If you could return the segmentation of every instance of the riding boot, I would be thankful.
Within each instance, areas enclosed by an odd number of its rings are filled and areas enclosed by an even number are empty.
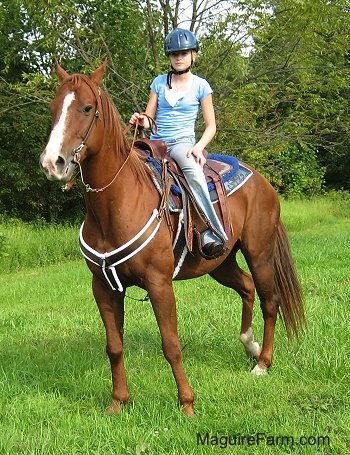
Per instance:
[[[208,229],[201,234],[202,248],[203,251],[205,255],[209,257],[213,257],[218,256],[221,252],[223,250],[224,246],[223,240],[220,239],[215,233]]]
[[[184,140],[172,144],[168,144],[169,155],[174,159],[181,168],[198,206],[209,221],[209,229],[204,232],[201,237],[202,248],[203,252],[208,258],[217,256],[224,248],[224,244],[228,239],[219,219],[211,202],[207,184],[202,167],[197,163],[193,155],[187,156],[187,150],[193,146],[194,142]]]

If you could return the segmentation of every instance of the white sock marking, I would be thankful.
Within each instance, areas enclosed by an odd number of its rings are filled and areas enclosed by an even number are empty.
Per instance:
[[[247,353],[248,356],[251,356],[257,358],[259,357],[261,351],[261,347],[258,342],[254,341],[254,337],[251,326],[246,332],[240,335],[240,340],[243,344]]]
[[[253,375],[258,376],[263,376],[267,375],[267,368],[262,368],[257,365],[256,365],[251,372]]]

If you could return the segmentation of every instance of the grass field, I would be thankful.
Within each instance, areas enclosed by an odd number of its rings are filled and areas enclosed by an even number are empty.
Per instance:
[[[61,454],[122,455],[126,454],[179,455],[219,453],[228,454],[350,454],[350,367],[348,343],[350,339],[350,198],[330,197],[309,201],[283,201],[282,214],[289,233],[293,253],[304,291],[308,330],[297,346],[288,344],[281,321],[277,324],[274,363],[267,377],[254,377],[249,373],[254,364],[247,359],[238,340],[241,312],[240,297],[206,277],[192,281],[175,283],[178,306],[179,327],[186,371],[196,395],[196,418],[184,418],[177,405],[176,390],[170,369],[162,355],[157,327],[149,302],[126,300],[125,359],[132,400],[121,414],[110,417],[104,412],[110,400],[111,386],[109,365],[105,355],[104,331],[90,288],[90,274],[79,254],[77,246],[77,228],[35,225],[28,226],[12,221],[0,222],[0,454],[57,455]],[[261,342],[262,318],[257,301],[253,329]],[[135,299],[144,297],[144,291],[132,287],[127,294]]]

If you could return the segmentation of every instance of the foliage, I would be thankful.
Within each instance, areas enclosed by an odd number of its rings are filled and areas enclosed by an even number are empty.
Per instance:
[[[228,149],[249,161],[255,162],[259,155],[264,159],[256,164],[261,168],[266,167],[265,153],[269,154],[268,162],[273,164],[272,171],[280,164],[280,149],[292,158],[286,164],[282,187],[278,185],[279,190],[289,192],[289,171],[295,167],[293,162],[295,155],[289,150],[300,150],[305,157],[308,149],[312,157],[302,166],[309,168],[313,161],[312,173],[321,177],[313,190],[317,191],[322,183],[322,175],[326,170],[327,184],[339,184],[336,179],[332,180],[330,170],[342,166],[342,186],[348,189],[347,162],[342,160],[348,147],[349,111],[348,81],[349,75],[349,10],[344,1],[326,2],[322,0],[297,2],[286,1],[268,2],[267,7],[257,1],[255,12],[250,11],[253,21],[247,22],[253,39],[252,47],[246,59],[242,57],[242,44],[236,40],[235,48],[232,39],[220,39],[222,53],[218,53],[213,41],[210,59],[206,64],[210,69],[219,68],[214,77],[216,84],[219,129],[218,142],[220,147]],[[309,192],[310,186],[301,182],[297,192]],[[228,30],[225,24],[223,35]]]
[[[4,62],[11,58],[13,48],[24,63],[21,68],[12,64],[4,67],[0,73],[0,96],[6,109],[0,109],[0,134],[3,139],[0,146],[0,171],[3,176],[0,192],[0,212],[26,220],[30,220],[42,216],[49,220],[79,219],[83,216],[83,204],[80,192],[76,190],[63,195],[58,187],[47,182],[39,169],[38,160],[47,139],[50,124],[49,103],[53,96],[57,82],[55,77],[51,76],[53,57],[63,60],[68,71],[88,71],[108,55],[108,48],[104,40],[112,35],[116,47],[127,41],[132,42],[129,38],[140,39],[141,29],[135,26],[138,17],[135,13],[135,2],[106,2],[102,11],[97,1],[90,1],[83,5],[58,2],[4,2],[0,5],[3,22],[9,25],[2,30],[1,38],[4,42],[11,36],[14,42],[9,52],[5,46],[0,52],[4,52]],[[129,68],[133,70],[129,54],[125,52],[121,56],[122,61],[118,63],[118,48],[111,49],[109,64],[110,69],[109,74],[124,82],[136,78],[125,74],[125,78],[114,72],[113,68],[125,67],[125,62],[129,58]],[[139,29],[139,34],[130,31],[126,40],[125,31]],[[116,92],[123,92],[117,84]],[[95,23],[90,22],[95,16]],[[103,23],[104,30],[99,30]],[[16,29],[16,35],[11,31]],[[8,20],[15,16],[13,21]]]
[[[34,222],[24,222],[20,220],[6,217],[0,217],[0,273],[5,273],[38,267],[42,267],[57,263],[81,258],[78,245],[78,233],[79,225],[59,224],[49,223],[42,219],[38,219]]]
[[[48,107],[57,83],[52,64],[54,58],[59,60],[68,71],[89,72],[107,58],[108,68],[105,84],[125,123],[132,111],[145,109],[149,91],[149,83],[157,73],[167,71],[168,65],[162,50],[164,36],[174,26],[190,27],[200,36],[201,47],[194,71],[207,78],[213,87],[217,115],[218,133],[211,147],[225,153],[234,154],[257,167],[282,194],[308,194],[321,191],[323,186],[350,189],[349,170],[349,41],[350,19],[348,2],[344,0],[277,0],[273,1],[249,0],[190,2],[188,6],[178,0],[117,0],[57,1],[3,0],[0,5],[0,170],[2,177],[0,192],[0,212],[30,220],[41,216],[48,220],[78,219],[82,217],[84,203],[78,190],[62,195],[58,187],[47,183],[37,167],[38,159],[47,139],[50,120]]]
[[[311,196],[321,194],[322,190],[322,181],[323,171],[317,165],[315,152],[307,147],[299,144],[282,144],[264,149],[262,148],[252,151],[250,150],[246,152],[247,160],[258,168],[279,192],[287,196]]]
[[[0,258],[3,258],[7,256],[8,255],[7,250],[7,240],[5,236],[1,232],[0,235]]]

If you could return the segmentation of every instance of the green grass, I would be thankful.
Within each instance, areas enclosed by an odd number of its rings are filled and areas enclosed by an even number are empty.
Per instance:
[[[77,248],[78,228],[70,226],[48,225],[39,222],[30,224],[25,224],[17,220],[7,219],[0,218],[0,273],[4,273],[21,269],[44,266],[58,262],[79,258],[79,249]]]
[[[162,355],[158,330],[149,302],[126,300],[125,361],[132,400],[121,414],[110,417],[104,412],[110,401],[111,385],[109,365],[105,355],[104,331],[90,288],[90,273],[78,255],[77,228],[43,227],[12,222],[0,223],[0,234],[6,248],[0,249],[0,303],[0,454],[53,455],[59,454],[124,455],[130,454],[179,455],[219,453],[242,454],[350,454],[349,330],[350,274],[350,220],[349,199],[328,198],[307,201],[283,201],[282,210],[305,295],[308,331],[297,346],[288,344],[281,322],[277,324],[274,362],[268,377],[256,378],[249,373],[254,363],[246,359],[238,339],[241,311],[240,297],[206,277],[192,281],[175,283],[178,306],[179,327],[186,371],[196,395],[196,418],[186,419],[178,409],[175,386],[170,369]],[[224,447],[227,436],[253,436],[259,433],[276,438],[258,444],[246,439],[240,445]],[[261,342],[262,318],[257,301],[254,319],[254,331]],[[298,441],[301,436],[309,436],[311,445],[289,445],[288,435]],[[217,445],[197,444],[197,432],[204,438],[207,432]],[[127,294],[138,299],[144,297],[143,291],[132,287]],[[322,436],[330,437],[330,445],[323,444]]]

